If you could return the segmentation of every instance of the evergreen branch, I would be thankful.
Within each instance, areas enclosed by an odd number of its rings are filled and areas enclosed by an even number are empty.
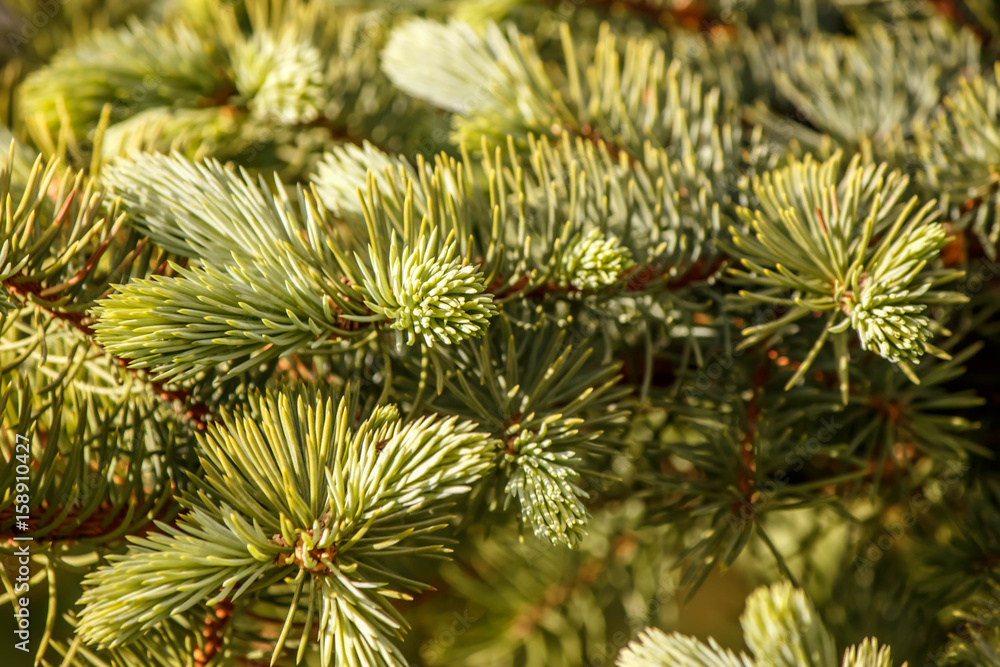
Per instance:
[[[746,643],[753,655],[762,662],[777,667],[799,667],[806,664],[812,667],[835,667],[836,657],[833,641],[815,608],[802,591],[794,589],[787,582],[767,588],[759,588],[747,599],[747,607],[741,619]]]
[[[113,168],[108,178],[111,189],[126,192],[142,226],[158,244],[182,254],[198,256],[209,264],[193,269],[177,268],[178,278],[155,277],[126,285],[97,311],[104,320],[96,325],[98,339],[113,353],[135,362],[132,367],[153,367],[160,378],[189,378],[224,361],[244,359],[231,373],[237,373],[257,363],[310,345],[314,348],[330,337],[349,337],[359,327],[342,315],[366,312],[359,304],[352,306],[340,277],[328,269],[337,262],[324,242],[332,233],[306,193],[299,191],[300,206],[306,217],[302,222],[286,198],[272,195],[263,181],[256,185],[246,172],[239,178],[214,161],[200,167],[179,157],[139,156],[127,167]],[[186,348],[178,340],[190,340],[197,335],[207,356],[189,355],[174,357],[174,351]],[[148,342],[137,347],[132,334],[139,323],[145,323]],[[169,218],[160,213],[167,205],[180,214]],[[274,245],[275,235],[284,241]]]
[[[121,198],[125,207],[133,216],[129,220],[161,247],[173,253],[218,264],[231,264],[235,258],[252,257],[276,252],[282,255],[286,247],[307,257],[321,252],[322,242],[330,233],[327,220],[315,206],[308,192],[299,190],[298,212],[293,208],[280,181],[275,180],[277,194],[273,193],[262,176],[256,180],[244,170],[234,172],[213,159],[195,163],[179,155],[137,154],[127,159],[121,159],[104,171],[103,179],[110,194]],[[322,260],[329,260],[329,255],[321,255]]]
[[[583,535],[583,527],[588,516],[582,500],[590,495],[581,488],[580,474],[595,475],[600,473],[586,465],[584,455],[603,454],[612,442],[623,414],[619,410],[628,390],[616,387],[618,366],[590,363],[591,350],[566,344],[566,333],[544,326],[517,333],[502,319],[501,329],[487,334],[484,344],[457,346],[448,359],[440,359],[439,395],[425,399],[427,409],[476,421],[497,440],[495,476],[474,492],[475,499],[493,510],[507,507],[516,500],[523,518],[537,534],[553,543],[575,546]],[[417,383],[418,369],[406,368],[397,381],[408,392]],[[479,387],[468,379],[479,377]]]
[[[205,264],[194,269],[177,269],[179,277],[138,281],[124,286],[98,309],[97,339],[112,353],[131,360],[133,368],[153,367],[158,379],[184,380],[225,362],[239,362],[228,372],[239,375],[259,363],[306,348],[317,349],[328,341],[360,336],[362,326],[388,319],[393,328],[408,332],[411,345],[417,335],[444,343],[480,334],[495,311],[491,298],[483,293],[483,276],[454,257],[454,243],[442,259],[429,259],[438,250],[435,232],[418,236],[412,227],[403,230],[410,248],[399,248],[396,235],[377,208],[368,218],[370,267],[357,255],[353,264],[310,195],[299,189],[299,213],[283,195],[273,196],[262,181],[257,186],[245,172],[240,179],[213,162],[200,167],[179,157],[137,157],[131,164],[112,171],[110,185],[130,194],[130,203],[155,241],[176,252],[198,256]],[[171,199],[182,207],[176,220],[160,213]],[[184,182],[201,185],[196,198],[178,188]],[[187,353],[190,340],[199,340],[199,354]],[[448,265],[442,278],[437,272]]]
[[[86,303],[87,293],[101,288],[101,279],[107,274],[98,263],[123,223],[124,217],[113,204],[105,215],[100,215],[105,195],[82,173],[64,169],[57,160],[46,161],[39,155],[22,187],[12,184],[15,144],[11,143],[8,162],[0,170],[0,192],[7,203],[0,217],[2,221],[0,252],[4,259],[0,271],[0,280],[7,291],[43,297],[60,296],[55,302],[43,302],[43,306],[54,312],[72,299]],[[80,312],[63,312],[62,317],[83,326]],[[114,268],[125,270],[129,264],[127,260]],[[18,206],[13,208],[12,196],[18,196]],[[130,249],[120,248],[127,259]]]
[[[744,270],[730,269],[742,283],[757,286],[758,291],[741,291],[734,300],[746,304],[762,302],[788,306],[789,313],[776,322],[744,329],[744,347],[783,330],[812,311],[829,312],[828,323],[812,351],[788,383],[789,388],[803,376],[829,333],[833,335],[842,355],[847,355],[847,347],[835,339],[851,326],[858,332],[864,349],[873,349],[891,362],[914,361],[927,350],[936,351],[928,342],[930,321],[925,316],[914,316],[932,303],[961,303],[967,299],[962,294],[928,291],[932,285],[961,276],[955,272],[937,272],[925,269],[947,243],[943,228],[933,221],[932,201],[911,217],[917,198],[900,208],[895,205],[907,183],[897,172],[884,177],[886,166],[861,168],[858,156],[854,158],[838,184],[835,179],[839,164],[839,155],[819,165],[808,159],[754,181],[753,190],[760,203],[760,210],[739,209],[747,229],[731,228],[734,246],[729,250],[744,265]],[[847,401],[846,360],[839,370],[843,401]]]
[[[456,22],[443,25],[424,20],[413,20],[394,31],[384,52],[383,69],[401,89],[459,114],[454,121],[454,138],[458,144],[478,145],[483,138],[498,146],[510,134],[525,148],[529,134],[559,137],[563,135],[604,142],[638,162],[647,144],[667,151],[671,158],[694,161],[701,169],[718,171],[739,159],[729,151],[740,143],[738,123],[721,101],[718,88],[703,93],[700,77],[685,69],[679,61],[670,62],[654,40],[629,40],[620,59],[615,37],[604,27],[593,52],[593,63],[584,63],[575,49],[568,28],[562,25],[564,71],[558,77],[550,76],[534,43],[511,27],[506,35],[495,25],[488,25],[482,37],[467,25]],[[437,73],[432,80],[418,74],[426,70]]]
[[[1000,574],[993,353],[1000,329],[994,258],[1000,232],[1000,89],[987,34],[998,0],[920,3],[897,0],[638,0],[397,2],[286,0],[107,0],[14,0],[1,10],[0,109],[12,125],[0,138],[19,138],[0,171],[0,546],[8,556],[33,537],[30,564],[3,574],[0,601],[26,612],[14,581],[49,593],[35,659],[38,665],[148,667],[313,663],[387,667],[407,664],[533,667],[608,663],[642,627],[668,627],[712,573],[737,567],[746,580],[785,580],[752,595],[743,618],[745,651],[648,629],[617,657],[622,666],[893,667],[887,645],[868,639],[839,654],[832,637],[892,639],[896,659],[930,655],[952,608],[958,628],[937,661],[976,665],[997,663],[991,610]],[[66,615],[74,637],[60,641],[65,574],[86,574],[82,616]],[[823,595],[829,629],[794,581]]]
[[[873,369],[878,360],[872,359],[857,368],[848,403],[837,418],[842,427],[828,445],[833,446],[847,445],[845,451],[837,457],[843,462],[832,467],[831,472],[841,470],[844,463],[862,466],[866,476],[856,481],[867,485],[871,493],[910,478],[915,470],[931,463],[938,469],[966,460],[970,455],[989,456],[991,451],[970,437],[981,424],[965,415],[968,411],[984,404],[985,400],[969,391],[957,391],[943,399],[939,394],[941,387],[968,372],[967,362],[981,347],[973,344],[947,360],[931,360],[915,369],[920,383],[916,384],[901,374]],[[837,402],[837,391],[833,388],[819,389],[812,397],[815,402],[829,404]],[[844,495],[851,496],[860,488],[853,483],[844,486]]]
[[[94,300],[108,292],[108,278],[124,275],[149,262],[149,252],[145,242],[132,236],[121,240],[119,232],[125,218],[118,210],[118,203],[111,204],[103,215],[104,192],[82,174],[63,169],[56,160],[47,163],[39,156],[26,177],[18,207],[5,209],[2,252],[7,258],[6,268],[0,272],[0,284],[21,303],[29,304],[55,319],[66,322],[92,343],[95,333],[91,318],[86,312]],[[10,160],[0,175],[0,193],[12,194],[12,165],[15,147],[12,143]],[[187,402],[186,393],[169,390],[154,381],[151,385],[153,392],[165,400]],[[206,406],[194,404],[188,408],[187,415],[200,425],[208,410]]]
[[[680,663],[692,667],[753,667],[753,663],[749,657],[743,654],[738,656],[732,652],[721,648],[712,638],[707,645],[696,639],[674,633],[669,635],[658,629],[651,628],[644,631],[623,650],[616,663],[618,667],[663,667]]]
[[[51,64],[28,77],[23,87],[23,102],[27,116],[37,115],[50,130],[57,131],[65,118],[70,118],[71,128],[78,133],[85,133],[96,126],[106,104],[112,104],[111,121],[118,122],[146,109],[159,106],[197,106],[201,100],[211,98],[224,83],[219,77],[218,68],[208,44],[188,26],[180,25],[167,28],[153,28],[133,19],[126,28],[96,34],[72,49],[57,53]]]
[[[769,587],[760,587],[748,597],[746,610],[741,618],[745,640],[753,656],[737,655],[722,648],[712,639],[707,645],[693,638],[674,633],[668,635],[659,629],[649,628],[623,650],[617,662],[618,667],[665,667],[681,663],[695,667],[752,667],[756,665],[771,667],[836,667],[836,657],[832,640],[812,604],[801,590],[794,589],[785,582]],[[879,649],[877,640],[866,639],[859,645],[850,647],[845,652],[841,667],[892,667],[888,646]]]
[[[827,460],[840,462],[849,448],[842,442],[839,417],[830,418],[830,428],[826,417],[840,408],[839,401],[822,394],[800,404],[787,404],[787,394],[771,392],[770,357],[778,367],[790,363],[772,348],[763,359],[756,356],[714,389],[693,391],[686,372],[678,379],[685,398],[662,391],[658,393],[661,418],[648,422],[660,424],[643,442],[644,464],[636,481],[648,496],[651,524],[669,523],[690,538],[675,562],[682,567],[681,585],[690,586],[692,596],[715,566],[731,567],[755,535],[766,541],[763,531],[767,521],[784,510],[823,505],[836,509],[839,496],[833,492],[840,485],[864,478],[864,461],[848,460],[848,465],[823,465]],[[819,444],[811,436],[820,417],[825,446],[814,454],[806,454],[806,443]],[[784,554],[772,548],[780,569],[787,568]]]
[[[132,538],[128,556],[113,555],[108,558],[110,564],[89,574],[86,582],[91,586],[79,600],[85,606],[77,632],[89,643],[95,643],[101,648],[111,648],[129,643],[173,614],[182,612],[221,589],[223,593],[213,596],[217,601],[230,596],[237,584],[248,584],[263,576],[272,565],[268,556],[259,558],[248,551],[242,535],[232,532],[230,526],[197,508],[188,515],[181,516],[176,528],[159,523],[160,533],[143,538]],[[260,546],[266,548],[267,540],[257,528]]]
[[[574,291],[597,292],[624,288],[630,291],[661,289],[698,279],[695,265],[721,261],[711,257],[725,199],[715,188],[712,178],[688,162],[685,167],[671,161],[664,151],[647,148],[640,166],[614,162],[606,149],[565,137],[557,143],[529,138],[530,154],[523,160],[511,142],[506,152],[483,158],[480,171],[467,155],[458,163],[441,155],[432,166],[419,158],[415,165],[372,148],[340,147],[326,157],[315,179],[325,205],[350,220],[356,237],[368,238],[365,216],[373,217],[376,228],[387,227],[403,235],[404,220],[411,220],[411,230],[427,221],[442,239],[454,232],[462,255],[474,257],[489,280],[488,289],[505,301],[528,295],[569,293]],[[357,200],[358,187],[367,190],[362,203]]]
[[[64,321],[91,343],[95,332],[86,311],[96,298],[106,293],[108,277],[125,275],[140,269],[150,259],[145,243],[134,236],[122,238],[119,231],[124,219],[115,203],[101,216],[105,194],[81,173],[65,170],[55,161],[43,162],[40,156],[26,178],[18,207],[5,209],[4,245],[10,261],[2,278],[2,285],[16,301],[9,302],[11,306],[35,308],[55,320]],[[0,179],[0,190],[12,195],[11,171],[6,167]],[[185,400],[184,396],[170,392],[153,383],[152,388],[155,393],[169,400]],[[204,406],[193,405],[188,412],[196,422],[208,411]]]
[[[331,338],[346,338],[354,335],[354,323],[342,320],[333,296],[310,280],[294,285],[260,261],[218,269],[213,264],[190,270],[175,266],[178,276],[173,278],[157,276],[124,285],[97,308],[96,339],[111,354],[130,361],[130,368],[150,368],[154,374],[154,381],[184,381],[227,362],[238,362],[228,370],[228,374],[237,375],[273,358],[306,348],[317,349]],[[192,352],[191,341],[200,341]],[[289,294],[289,287],[299,289]]]
[[[865,25],[856,37],[818,34],[804,38],[791,36],[770,56],[774,82],[779,93],[799,110],[813,126],[830,135],[841,147],[854,149],[869,141],[874,150],[882,150],[889,144],[899,144],[912,134],[915,128],[927,120],[962,72],[977,70],[980,60],[980,44],[970,32],[953,29],[945,19],[922,22],[909,22],[891,31],[881,24]],[[755,119],[775,128],[781,122],[771,111],[754,113]]]
[[[27,297],[34,306],[42,309],[55,319],[67,322],[76,330],[86,337],[89,344],[95,344],[95,331],[89,322],[90,318],[79,312],[66,312],[55,308],[50,302],[39,297],[43,290],[39,283],[16,283],[12,282],[10,286],[12,292]],[[190,390],[167,388],[165,381],[153,380],[147,383],[153,394],[169,404],[180,403],[185,409],[182,415],[189,419],[199,428],[204,428],[207,416],[211,413],[211,409],[203,402],[190,402],[191,394]],[[121,367],[127,367],[129,363],[125,359],[110,355]],[[136,368],[128,369],[135,374]]]
[[[13,492],[4,495],[0,504],[0,536],[8,553],[13,551],[15,516],[21,521],[17,533],[28,532],[55,542],[96,544],[115,541],[127,533],[142,533],[155,518],[168,519],[175,511],[171,501],[175,488],[175,466],[181,464],[185,435],[166,420],[157,428],[147,423],[158,406],[131,402],[129,394],[107,406],[93,395],[67,389],[42,402],[25,399],[13,404],[4,425],[2,449],[4,456],[0,474],[13,491],[19,463],[23,465],[27,455],[15,456],[14,430],[34,443],[32,457],[44,466],[30,476],[28,491],[17,504]],[[17,395],[31,397],[31,387],[23,380]],[[4,388],[4,398],[11,398],[9,385]],[[86,418],[78,423],[70,415],[77,415]]]
[[[1000,179],[995,166],[1000,158],[1000,94],[996,82],[1000,74],[1000,65],[995,65],[992,81],[981,77],[963,79],[957,89],[945,98],[943,107],[931,121],[928,128],[919,134],[917,151],[927,180],[927,186],[942,194],[942,208],[958,221],[958,229],[969,229],[977,235],[988,257],[995,258],[1000,228],[995,222]]]
[[[381,407],[355,428],[356,394],[349,392],[334,409],[333,398],[291,388],[252,397],[248,411],[223,415],[223,426],[212,425],[202,442],[204,477],[198,480],[202,491],[186,501],[190,508],[175,528],[161,525],[162,534],[135,540],[127,556],[111,557],[111,564],[89,575],[79,633],[89,642],[109,648],[129,643],[175,614],[203,601],[211,605],[231,596],[234,602],[245,595],[263,594],[275,583],[286,578],[296,589],[275,654],[279,654],[297,610],[302,587],[310,580],[304,635],[308,634],[314,611],[319,610],[320,653],[324,664],[345,660],[367,665],[403,664],[402,654],[388,640],[403,628],[402,618],[384,601],[388,597],[406,597],[378,582],[385,576],[413,589],[415,582],[376,566],[374,561],[396,553],[418,553],[442,548],[426,535],[444,525],[438,512],[454,495],[463,493],[488,467],[486,435],[471,432],[472,424],[426,418],[403,426],[394,407]],[[150,589],[150,577],[160,584]]]

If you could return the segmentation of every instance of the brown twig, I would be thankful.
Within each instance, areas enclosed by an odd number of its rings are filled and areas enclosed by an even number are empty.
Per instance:
[[[90,344],[96,345],[93,328],[87,323],[85,314],[80,312],[67,312],[56,308],[53,302],[41,297],[43,290],[39,282],[16,282],[16,276],[4,281],[4,285],[12,292],[24,296],[26,300],[58,320],[67,322],[85,336]],[[189,389],[167,389],[163,381],[149,381],[148,384],[156,396],[168,402],[178,401],[185,405],[189,400],[191,395]],[[199,402],[189,406],[183,414],[194,422],[198,429],[206,428],[206,417],[212,413],[208,406]],[[128,367],[128,361],[114,355],[109,355],[122,367],[134,373],[138,372]]]
[[[203,649],[196,647],[193,652],[194,663],[196,667],[204,667],[214,659],[220,652],[224,643],[222,632],[232,616],[233,604],[231,598],[227,597],[214,605],[205,620],[202,630],[202,634],[205,640]]]
[[[747,422],[740,445],[740,452],[742,465],[737,475],[737,486],[746,501],[751,501],[750,497],[753,487],[753,477],[756,471],[756,464],[753,447],[757,435],[760,412],[759,400],[763,387],[770,373],[770,365],[769,360],[765,359],[756,368],[752,381],[752,394],[747,406]]]
[[[59,525],[47,532],[45,538],[66,542],[83,540],[98,537],[108,532],[108,527],[116,525],[125,518],[129,507],[135,504],[137,500],[133,492],[133,497],[115,513],[113,504],[108,500],[103,501],[93,512],[84,517],[81,516],[82,507],[72,510],[60,521]],[[28,529],[19,529],[15,532],[13,527],[0,533],[0,543],[14,545],[14,537],[39,530],[41,521],[46,514],[57,516],[59,512],[50,512],[47,500],[32,508],[25,520]],[[165,520],[171,515],[173,508],[167,503],[156,514],[145,519],[130,536],[142,537],[155,527],[155,522]],[[0,512],[0,525],[13,520],[15,516],[14,509],[11,505]],[[171,522],[176,521],[176,515]]]

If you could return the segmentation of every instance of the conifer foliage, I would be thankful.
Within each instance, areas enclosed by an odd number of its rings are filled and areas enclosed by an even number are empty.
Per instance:
[[[754,667],[1000,666],[1000,468],[997,464],[1000,336],[1000,2],[910,0],[448,0],[15,0],[0,7],[0,133],[6,152],[0,162],[0,524],[4,660],[56,667],[207,667],[220,665]],[[713,622],[697,621],[710,597]]]

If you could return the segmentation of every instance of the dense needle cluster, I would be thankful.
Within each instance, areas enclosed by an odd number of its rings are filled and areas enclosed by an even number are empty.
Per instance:
[[[230,664],[518,667],[859,667],[1000,665],[1000,416],[996,383],[1000,367],[1000,2],[907,0],[490,0],[74,0],[68,3],[10,0],[0,12],[0,110],[0,295],[0,553],[15,557],[30,536],[29,596],[15,590],[21,570],[1,569],[0,608],[31,617],[30,655],[44,667],[219,667]]]

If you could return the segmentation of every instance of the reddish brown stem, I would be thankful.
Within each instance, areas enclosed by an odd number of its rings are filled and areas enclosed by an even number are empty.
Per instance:
[[[81,519],[80,508],[69,512],[61,522],[46,534],[55,537],[39,536],[39,539],[53,539],[62,542],[71,542],[98,537],[107,533],[110,527],[114,527],[124,519],[131,501],[127,504],[123,505],[117,514],[112,513],[113,507],[110,501],[105,501],[89,515]],[[27,530],[14,530],[14,526],[0,533],[0,542],[11,546],[15,545],[14,537],[39,530],[43,515],[48,512],[49,506],[44,502],[31,509],[25,522],[28,526]],[[156,515],[139,524],[136,530],[128,534],[137,537],[142,537],[155,527],[155,521],[162,521],[168,517],[172,510],[169,504],[165,504]],[[7,523],[15,517],[13,505],[0,512],[0,523]]]
[[[756,472],[756,464],[753,447],[756,438],[760,413],[759,399],[764,385],[769,375],[770,365],[767,358],[760,363],[755,371],[752,381],[752,392],[750,400],[747,406],[747,422],[740,445],[740,450],[742,465],[737,477],[737,485],[743,497],[749,499],[753,486],[753,478]]]
[[[215,604],[206,618],[202,629],[202,633],[205,640],[203,648],[194,648],[193,655],[195,667],[204,667],[214,659],[221,652],[224,642],[222,634],[232,615],[233,605],[231,599],[227,597]]]
[[[17,282],[16,276],[3,282],[11,292],[24,296],[26,301],[30,302],[56,319],[67,322],[85,336],[90,344],[95,344],[93,328],[86,322],[86,315],[81,312],[67,312],[57,309],[52,302],[41,297],[42,287],[39,282]],[[158,397],[169,402],[178,401],[186,405],[190,398],[190,391],[183,389],[167,389],[164,382],[150,380],[149,385]],[[203,403],[195,403],[189,406],[184,416],[192,420],[199,429],[204,429],[206,425],[206,417],[212,413],[209,407]],[[129,369],[127,360],[111,355],[122,366],[135,374],[135,369]],[[102,244],[97,254],[101,253],[106,244]],[[96,261],[92,257],[91,262]]]

